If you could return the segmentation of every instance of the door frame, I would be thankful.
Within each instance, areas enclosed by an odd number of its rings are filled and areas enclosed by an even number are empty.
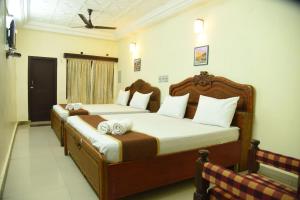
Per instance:
[[[28,79],[27,90],[28,98],[28,120],[31,120],[31,104],[30,89],[31,71],[31,64],[30,66],[31,61],[35,59],[50,60],[55,61],[54,74],[54,88],[55,92],[54,99],[54,104],[57,104],[57,58],[49,57],[32,56],[28,56]]]

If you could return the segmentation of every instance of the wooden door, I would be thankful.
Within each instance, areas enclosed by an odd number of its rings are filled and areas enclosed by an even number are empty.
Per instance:
[[[28,59],[28,100],[29,120],[34,121],[50,121],[50,111],[53,105],[57,104],[57,58],[35,57],[29,56]]]

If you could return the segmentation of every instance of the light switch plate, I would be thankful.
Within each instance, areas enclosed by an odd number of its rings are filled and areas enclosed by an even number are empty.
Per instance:
[[[160,84],[161,83],[167,83],[168,81],[168,75],[163,75],[159,76],[158,80]]]

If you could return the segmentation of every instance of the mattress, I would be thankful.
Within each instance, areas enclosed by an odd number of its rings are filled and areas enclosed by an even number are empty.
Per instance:
[[[194,122],[190,119],[179,119],[165,116],[154,113],[140,113],[134,114],[101,115],[101,117],[108,120],[115,119],[129,119],[133,121],[132,131],[144,133],[158,139],[159,150],[158,155],[162,155],[195,149],[218,144],[221,144],[233,141],[237,141],[239,137],[239,127],[234,127],[226,128],[215,126],[199,124]],[[92,127],[77,116],[68,117],[67,122],[81,134],[85,136],[99,152],[103,154],[106,160],[111,163],[116,163],[120,162],[119,155],[120,148],[116,140],[109,136],[99,134],[96,129]]]
[[[88,111],[90,115],[99,115],[106,114],[104,115],[116,114],[135,113],[146,113],[150,111],[146,110],[135,108],[129,106],[125,106],[116,104],[84,104],[81,108]],[[65,120],[66,120],[67,117],[69,117],[69,111],[63,108],[59,105],[55,105],[54,104],[53,109],[59,116]]]

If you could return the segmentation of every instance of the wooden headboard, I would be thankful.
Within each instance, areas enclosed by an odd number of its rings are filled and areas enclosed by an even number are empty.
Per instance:
[[[254,97],[254,88],[250,85],[240,84],[232,81],[226,78],[217,76],[211,75],[204,71],[205,72],[200,72],[200,75],[196,75],[181,82],[170,86],[169,92],[171,96],[178,96],[190,93],[187,107],[185,115],[186,118],[193,118],[196,111],[197,106],[200,95],[203,95],[221,99],[226,98],[238,96],[240,97],[232,124],[232,125],[240,127],[240,138],[242,149],[242,156],[240,165],[240,169],[244,169],[247,168],[247,160],[248,150],[250,146],[250,142],[252,135],[252,129]]]
[[[128,103],[129,105],[129,103],[132,98],[133,94],[137,91],[144,94],[148,93],[153,92],[150,98],[147,108],[150,112],[157,112],[160,106],[160,92],[159,88],[151,86],[150,84],[141,79],[139,79],[133,83],[129,86],[125,88],[126,91],[130,90],[130,95]]]

